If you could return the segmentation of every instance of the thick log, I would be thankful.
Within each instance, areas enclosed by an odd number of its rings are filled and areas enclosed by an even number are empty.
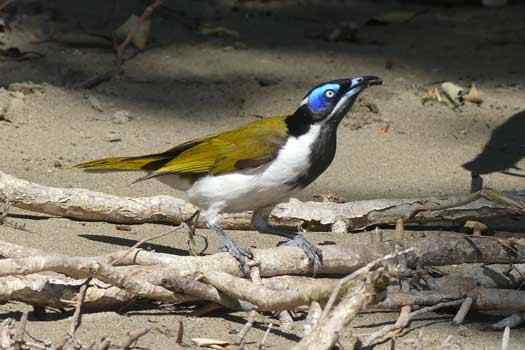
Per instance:
[[[422,208],[445,207],[465,201],[470,195],[454,195],[444,198],[432,198],[391,200],[379,199],[342,203],[320,202],[304,202],[294,199],[276,206],[271,215],[272,222],[294,229],[299,227],[320,231],[348,231],[359,230],[376,225],[394,225],[399,218],[410,219],[408,223],[414,225],[425,225],[449,227],[461,227],[467,220],[474,220],[486,223],[492,228],[507,229],[525,228],[525,220],[522,214],[507,205],[483,198],[478,199],[458,207],[432,211],[421,211]],[[91,221],[101,221],[124,224],[157,223],[177,225],[191,218],[197,208],[181,199],[168,196],[143,197],[139,198],[122,197],[76,188],[58,188],[39,185],[0,172],[0,198],[21,209],[78,220]],[[253,229],[251,222],[251,213],[224,214],[223,224],[226,229]],[[525,190],[503,193],[518,203],[525,203]],[[206,227],[206,223],[201,219],[196,227]],[[410,217],[415,211],[419,211],[417,215]]]

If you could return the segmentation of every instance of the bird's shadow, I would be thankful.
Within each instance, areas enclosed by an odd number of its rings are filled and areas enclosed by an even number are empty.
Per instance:
[[[517,166],[518,161],[525,157],[525,110],[513,115],[502,124],[494,129],[489,140],[484,147],[481,153],[468,162],[462,165],[464,168],[472,173],[482,175],[498,172],[512,176],[525,177],[525,171]]]
[[[106,243],[114,245],[127,247],[131,247],[136,244],[138,240],[129,239],[118,237],[101,235],[91,234],[81,234],[80,237],[90,240],[98,242]],[[142,246],[141,245],[142,249],[156,251],[154,252],[183,256],[187,256],[189,255],[188,251],[184,249],[180,249],[168,246],[145,242]]]

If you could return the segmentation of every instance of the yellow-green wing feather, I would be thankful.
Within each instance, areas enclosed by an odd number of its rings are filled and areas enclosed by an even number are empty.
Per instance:
[[[175,158],[162,166],[148,177],[152,177],[167,174],[197,174],[208,173],[216,175],[231,172],[235,170],[259,166],[275,158],[281,146],[286,142],[287,132],[285,117],[273,117],[256,121],[234,130],[215,135],[204,139],[201,142],[181,153]]]
[[[81,163],[75,166],[86,170],[107,171],[122,170],[126,171],[139,170],[147,171],[149,174],[139,180],[144,180],[149,178],[169,174],[190,175],[212,174],[217,175],[240,169],[253,168],[266,163],[275,158],[280,147],[286,142],[287,132],[285,117],[273,117],[259,120],[249,123],[237,129],[207,137],[186,142],[162,153],[131,157],[113,157]]]

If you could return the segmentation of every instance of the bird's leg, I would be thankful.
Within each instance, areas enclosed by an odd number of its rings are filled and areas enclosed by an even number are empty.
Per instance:
[[[227,252],[233,256],[240,264],[241,271],[244,275],[248,276],[250,271],[250,267],[248,265],[248,259],[252,259],[252,254],[246,250],[242,248],[232,240],[230,236],[223,230],[221,226],[215,223],[209,223],[207,227],[212,230],[218,235],[221,242],[221,246],[220,250]]]
[[[287,238],[287,240],[283,245],[299,247],[303,250],[314,269],[314,276],[322,264],[322,251],[306,239],[303,234],[291,231],[274,226],[269,223],[269,215],[272,208],[264,208],[256,210],[252,218],[252,223],[260,233],[271,234]]]

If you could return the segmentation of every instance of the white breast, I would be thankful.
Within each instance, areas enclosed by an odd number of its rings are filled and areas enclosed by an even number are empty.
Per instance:
[[[267,165],[246,171],[216,176],[207,176],[200,179],[191,186],[186,192],[189,201],[204,210],[213,207],[216,212],[236,212],[256,209],[274,204],[287,198],[292,194],[293,187],[290,183],[308,170],[311,148],[320,132],[320,126],[314,124],[307,133],[298,137],[290,137],[273,161]]]

